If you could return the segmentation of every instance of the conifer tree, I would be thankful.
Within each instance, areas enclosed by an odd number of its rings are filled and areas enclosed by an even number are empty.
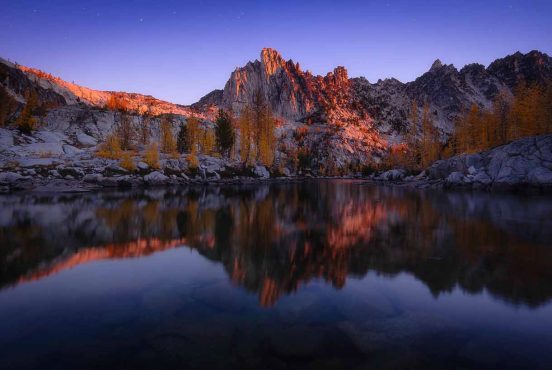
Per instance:
[[[161,122],[160,130],[161,148],[161,152],[168,154],[173,154],[176,152],[177,146],[175,139],[172,132],[172,124],[168,118],[164,118]]]
[[[0,85],[0,128],[8,123],[6,122],[16,109],[17,105],[15,99],[6,91],[4,87]]]
[[[183,124],[181,124],[177,136],[177,149],[179,153],[184,153],[188,151],[190,146],[188,140],[188,129],[187,125]]]
[[[409,116],[410,124],[406,133],[404,141],[406,145],[406,149],[404,163],[405,167],[412,169],[418,169],[421,158],[420,157],[420,144],[418,139],[419,133],[419,115],[418,108],[416,100],[412,100],[410,109]]]
[[[36,93],[33,91],[27,94],[27,101],[16,122],[18,129],[23,133],[30,134],[34,129],[36,125],[36,120],[33,116],[33,112],[36,108],[38,104],[38,99]]]
[[[421,164],[423,168],[427,167],[436,160],[438,159],[439,155],[439,142],[438,133],[435,127],[434,127],[429,106],[427,103],[424,106],[422,120],[422,130],[421,153]]]
[[[142,116],[141,121],[141,123],[139,131],[139,140],[142,145],[147,145],[149,141],[150,135],[150,127],[152,120],[152,119],[151,115],[147,112]]]
[[[235,140],[235,135],[234,128],[232,124],[232,120],[229,114],[223,110],[219,109],[215,124],[216,144],[220,153],[224,156],[227,157],[234,144]]]
[[[242,109],[240,116],[239,122],[240,140],[240,157],[243,164],[249,163],[252,157],[251,148],[253,139],[252,118],[252,110],[247,106]]]
[[[132,145],[132,140],[134,139],[135,131],[133,127],[132,128],[132,123],[130,115],[125,112],[127,111],[122,111],[120,114],[120,119],[116,128],[116,136],[117,134],[122,149],[127,150],[131,149]]]
[[[194,116],[190,116],[187,121],[187,131],[186,129],[187,136],[187,140],[188,150],[192,153],[198,153],[198,147],[200,139],[200,135],[199,120]]]

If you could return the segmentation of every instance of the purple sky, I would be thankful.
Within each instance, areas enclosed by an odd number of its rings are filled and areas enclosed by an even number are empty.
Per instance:
[[[223,87],[233,69],[257,58],[263,46],[279,49],[285,59],[291,58],[316,74],[324,74],[338,65],[346,66],[351,77],[364,76],[371,81],[393,76],[404,82],[412,80],[427,70],[436,58],[459,67],[474,61],[487,65],[495,59],[517,51],[528,52],[534,48],[552,54],[552,0],[413,1],[296,0],[265,1],[261,0],[189,1],[176,0],[92,1],[46,0],[0,0],[0,56],[25,65],[39,68],[70,81],[97,89],[147,93],[162,99],[184,104],[192,103],[213,89]]]

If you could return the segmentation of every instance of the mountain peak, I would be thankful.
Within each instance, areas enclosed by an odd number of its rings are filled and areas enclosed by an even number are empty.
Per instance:
[[[270,48],[263,48],[261,52],[261,62],[263,65],[268,76],[273,75],[277,69],[285,64],[285,61],[277,50]]]
[[[430,71],[433,71],[441,68],[443,65],[440,59],[436,59],[433,63],[430,69]]]

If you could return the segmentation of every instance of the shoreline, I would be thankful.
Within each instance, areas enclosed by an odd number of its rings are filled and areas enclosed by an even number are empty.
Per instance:
[[[99,182],[85,179],[42,179],[20,178],[9,184],[0,182],[0,196],[5,195],[41,193],[39,194],[84,193],[109,190],[124,191],[187,187],[236,186],[242,186],[268,184],[287,184],[314,181],[354,181],[361,185],[384,186],[424,191],[428,190],[471,192],[522,194],[541,194],[545,195],[552,194],[552,186],[545,186],[525,183],[505,184],[491,184],[484,186],[472,186],[465,184],[451,184],[442,179],[400,180],[381,180],[376,177],[344,176],[340,177],[320,176],[304,176],[257,178],[249,177],[210,179],[195,179],[171,178],[155,183],[148,183],[139,177],[123,176],[101,178]]]

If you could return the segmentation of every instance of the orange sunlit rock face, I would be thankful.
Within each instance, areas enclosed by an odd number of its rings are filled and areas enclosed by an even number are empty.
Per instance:
[[[101,91],[95,90],[65,81],[60,78],[36,69],[22,66],[17,67],[29,76],[35,78],[40,85],[51,89],[63,96],[69,104],[74,104],[80,102],[86,103],[90,105],[102,108],[110,105],[113,100],[117,99],[123,103],[125,108],[130,111],[145,114],[157,115],[170,113],[190,116],[193,112],[190,108],[180,105],[160,100],[151,96],[134,93],[107,91]],[[200,118],[204,118],[203,114],[199,112],[194,112],[193,114]]]

